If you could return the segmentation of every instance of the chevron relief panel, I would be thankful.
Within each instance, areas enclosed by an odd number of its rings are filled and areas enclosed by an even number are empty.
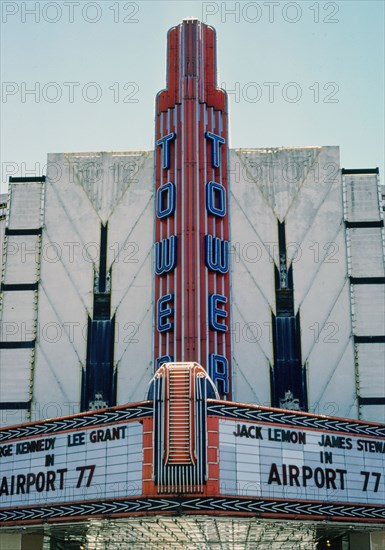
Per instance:
[[[353,341],[351,336],[350,291],[348,276],[345,230],[343,220],[342,183],[339,168],[339,152],[337,147],[323,147],[318,156],[318,165],[306,179],[291,206],[286,217],[286,227],[288,238],[288,255],[291,259],[293,267],[295,311],[299,311],[301,316],[301,340],[303,361],[307,369],[309,396],[309,409],[324,414],[346,415],[351,414],[356,415],[356,400]],[[340,402],[338,389],[344,387],[347,397],[344,409],[340,410]]]
[[[247,161],[244,157],[243,150],[230,150],[230,172],[232,176],[230,190],[232,285],[232,332],[234,371],[234,399],[238,401],[263,404],[270,404],[269,367],[273,360],[271,312],[275,310],[274,271],[274,261],[278,261],[277,244],[277,226],[276,217],[256,181],[249,175]]]
[[[141,163],[141,158],[145,159],[148,154],[139,150],[138,152],[126,152],[120,153],[110,152],[71,154],[66,155],[71,171],[71,179],[82,187],[91,204],[103,223],[107,221],[116,205],[122,197],[127,189],[136,181],[138,168]]]
[[[339,147],[323,147],[318,149],[319,153],[316,161],[309,170],[305,173],[301,188],[296,195],[291,204],[286,215],[286,220],[287,241],[297,244],[302,248],[311,244],[310,239],[315,240],[321,245],[328,242],[336,233],[339,226],[343,220],[342,195],[342,187],[339,166]],[[288,257],[289,263],[298,257],[295,246],[288,248]]]
[[[148,384],[153,374],[151,341],[152,343],[152,318],[153,298],[152,294],[153,262],[152,250],[153,244],[154,207],[153,184],[153,152],[148,152],[137,158],[135,177],[118,202],[109,219],[109,241],[107,263],[108,269],[111,269],[111,285],[112,289],[111,312],[115,317],[115,362],[118,374],[117,395],[117,404],[141,400],[145,396]],[[139,369],[142,375],[138,376]],[[130,162],[134,161],[128,156]]]
[[[317,178],[318,158],[322,148],[318,147],[297,148],[245,149],[236,150],[241,163],[241,171],[244,178],[258,185],[259,190],[270,207],[281,222],[284,220],[290,207],[307,178],[312,175]]]

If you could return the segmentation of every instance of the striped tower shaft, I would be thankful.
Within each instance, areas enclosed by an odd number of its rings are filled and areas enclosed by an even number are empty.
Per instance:
[[[216,88],[216,39],[214,29],[196,20],[184,20],[181,24],[169,30],[168,36],[167,71],[167,88],[159,93],[156,100],[156,205],[155,254],[155,321],[154,350],[155,370],[163,362],[197,361],[208,370],[223,398],[231,398],[230,298],[228,185],[227,174],[228,152],[227,125],[227,97],[224,91]]]

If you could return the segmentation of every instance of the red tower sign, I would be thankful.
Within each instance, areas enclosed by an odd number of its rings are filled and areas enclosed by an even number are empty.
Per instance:
[[[229,258],[229,192],[227,170],[228,157],[227,116],[227,97],[225,91],[216,88],[216,38],[214,29],[192,18],[171,29],[168,34],[167,73],[167,88],[158,94],[156,102],[156,215],[155,244],[155,316],[154,357],[156,369],[164,362],[195,361],[204,366],[215,383],[221,396],[231,400],[230,289]]]

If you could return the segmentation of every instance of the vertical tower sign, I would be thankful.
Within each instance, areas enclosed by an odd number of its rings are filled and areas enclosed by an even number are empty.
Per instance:
[[[155,236],[155,314],[154,359],[156,370],[164,362],[196,362],[204,366],[215,383],[222,398],[231,399],[230,299],[228,182],[227,167],[228,160],[227,97],[225,91],[216,88],[216,38],[214,29],[194,19],[188,19],[168,31],[167,88],[157,95],[155,140],[156,146],[156,213]]]

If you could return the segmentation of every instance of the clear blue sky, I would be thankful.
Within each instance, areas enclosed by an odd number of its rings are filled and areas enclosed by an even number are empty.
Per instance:
[[[232,147],[259,147],[339,145],[341,149],[341,166],[349,168],[380,166],[382,183],[384,175],[384,1],[324,1],[275,2],[259,1],[254,2],[100,1],[15,2],[3,0],[1,45],[2,109],[1,188],[5,192],[8,175],[25,175],[25,170],[38,174],[43,171],[47,152],[153,149],[154,99],[156,93],[165,86],[166,33],[169,28],[190,15],[214,26],[217,31],[219,80],[230,92],[230,130]],[[27,92],[35,87],[36,96]]]

